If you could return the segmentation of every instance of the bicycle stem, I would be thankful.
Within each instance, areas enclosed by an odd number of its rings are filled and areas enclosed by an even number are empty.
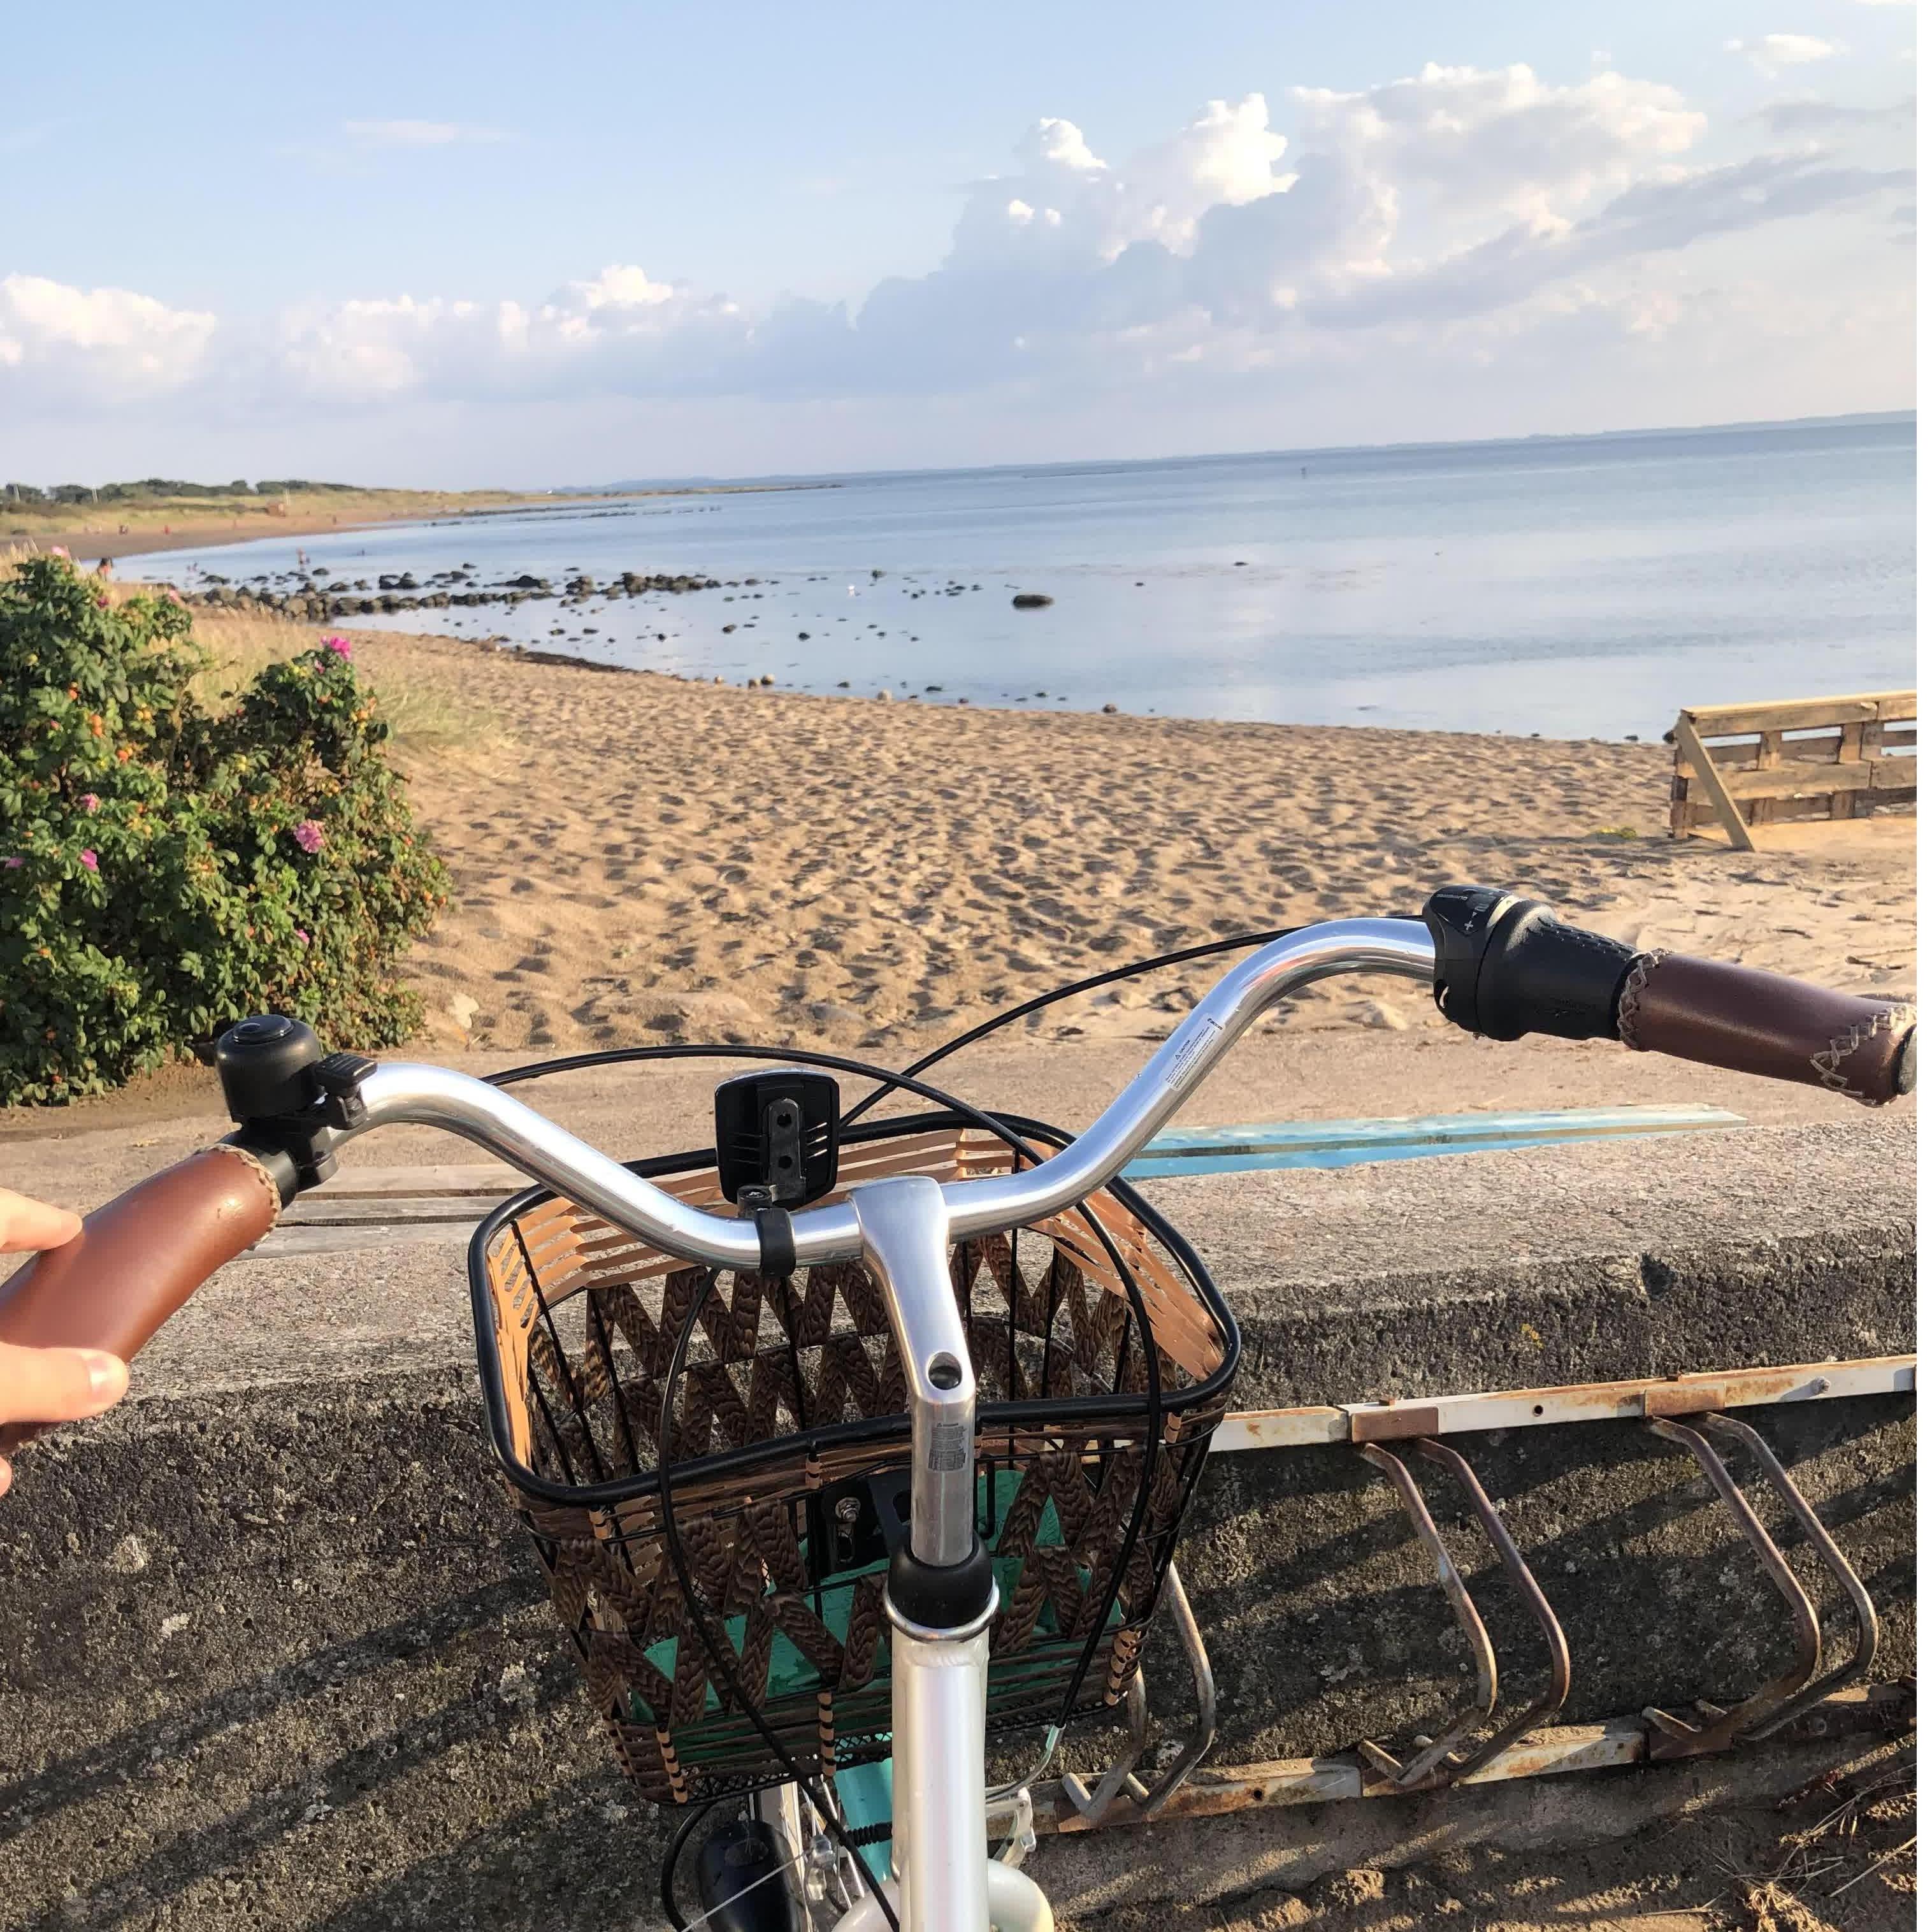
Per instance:
[[[928,1177],[902,1176],[871,1183],[853,1191],[866,1266],[884,1294],[905,1377],[911,1437],[910,1550],[917,1564],[936,1570],[966,1564],[976,1549],[974,1455],[977,1389],[967,1336],[952,1287],[946,1214],[939,1184]],[[964,1603],[962,1621],[978,1612],[980,1603]]]

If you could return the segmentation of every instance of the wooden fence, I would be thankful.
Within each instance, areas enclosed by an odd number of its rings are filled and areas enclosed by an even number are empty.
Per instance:
[[[1671,735],[1676,753],[1670,818],[1672,837],[1684,838],[1700,826],[1717,823],[1738,849],[1753,849],[1752,826],[1796,820],[1844,820],[1868,817],[1877,808],[1916,806],[1916,690],[1764,704],[1701,707],[1683,710]]]

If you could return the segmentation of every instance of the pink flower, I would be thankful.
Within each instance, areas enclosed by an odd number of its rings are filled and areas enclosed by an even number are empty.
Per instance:
[[[50,554],[66,560],[70,560],[70,554],[65,547],[58,545],[50,546]]]
[[[295,928],[294,935],[297,940],[306,946],[310,944],[310,936],[308,932],[300,928]]]
[[[98,862],[97,854],[92,849],[83,849],[80,854],[80,862],[88,870],[98,872]]]
[[[80,802],[90,814],[98,812],[101,802],[98,796],[91,792],[82,795]]]
[[[333,652],[345,660],[350,659],[352,655],[348,640],[339,634],[332,634],[322,639],[322,647]]]
[[[0,862],[0,869],[16,869],[22,867],[25,862],[22,856],[12,854]]]
[[[98,608],[108,608],[110,601],[106,593],[104,591],[97,593],[94,601]]]
[[[312,819],[305,819],[294,829],[293,837],[303,851],[313,854],[320,849],[325,841],[325,830],[320,823]]]
[[[177,591],[170,586],[164,590],[163,594],[166,600],[177,606],[184,607],[184,600]]]

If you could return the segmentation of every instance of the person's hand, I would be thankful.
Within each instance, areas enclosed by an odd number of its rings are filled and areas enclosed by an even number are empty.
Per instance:
[[[0,1343],[0,1421],[52,1422],[79,1420],[98,1414],[120,1400],[128,1388],[128,1366],[118,1358],[101,1351],[68,1348],[34,1348]],[[78,1215],[0,1188],[0,1254],[42,1251],[61,1246],[78,1234],[82,1223]],[[4,1458],[0,1458],[0,1496],[10,1486],[11,1471]]]

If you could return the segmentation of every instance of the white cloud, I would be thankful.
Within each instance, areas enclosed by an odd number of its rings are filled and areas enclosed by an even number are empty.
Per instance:
[[[635,318],[641,313],[656,309],[674,299],[676,292],[671,284],[652,281],[639,266],[613,264],[591,280],[568,282],[546,305],[543,314],[573,324],[608,316],[610,319]]]
[[[458,370],[487,380],[494,367],[520,352],[527,331],[524,312],[515,302],[486,303],[433,298],[419,301],[406,294],[395,298],[353,300],[288,310],[278,318],[265,371],[272,386],[331,399],[375,401],[446,382]]]
[[[369,147],[428,148],[461,143],[496,142],[504,138],[500,131],[482,127],[422,119],[401,118],[381,120],[350,120],[344,122],[344,132],[353,143]]]
[[[552,393],[563,387],[589,390],[653,380],[653,368],[703,378],[706,350],[715,360],[742,350],[748,326],[733,303],[655,280],[637,265],[610,265],[594,278],[566,283],[540,303],[404,296],[310,305],[279,316],[260,377],[272,388],[313,392],[338,400],[378,400],[414,392],[454,398]]]
[[[499,420],[514,410],[578,421],[586,409],[699,412],[734,398],[778,413],[866,406],[1026,410],[1102,396],[1126,418],[1157,406],[1186,422],[1190,396],[1238,415],[1238,397],[1299,395],[1312,406],[1373,390],[1389,369],[1426,369],[1438,389],[1513,358],[1555,399],[1570,394],[1560,364],[1640,354],[1653,374],[1679,356],[1688,368],[1719,336],[1712,291],[1737,282],[1745,237],[1830,214],[1838,337],[1868,296],[1896,321],[1902,256],[1886,219],[1911,186],[1908,170],[1857,165],[1816,143],[1844,134],[1894,140],[1900,111],[1774,102],[1755,122],[1812,146],[1712,164],[1697,158],[1707,117],[1676,88],[1600,68],[1572,84],[1544,80],[1527,67],[1428,67],[1409,76],[1353,92],[1300,86],[1209,104],[1171,136],[1118,160],[1102,154],[1070,121],[1042,118],[1019,142],[1008,169],[967,188],[947,251],[927,274],[886,279],[856,304],[788,300],[758,310],[622,259],[548,294],[380,292],[221,323],[118,290],[78,291],[17,276],[0,285],[0,385],[31,404],[57,369],[69,395],[110,399],[133,383],[177,395],[184,417],[377,424],[410,407]],[[1778,319],[1724,307],[1725,326],[1792,346],[1824,312],[1807,302],[1807,258],[1782,244],[1750,265],[1792,296]],[[1844,284],[1844,266],[1868,236],[1864,284]],[[1812,345],[1820,367],[1844,367],[1830,334]]]
[[[1762,72],[1772,75],[1791,67],[1814,63],[1833,57],[1845,51],[1840,44],[1811,35],[1790,33],[1772,33],[1748,39],[1733,38],[1725,43],[1726,51],[1743,56]]]
[[[149,296],[114,286],[83,290],[39,277],[14,272],[0,279],[0,377],[11,371],[28,373],[42,397],[84,395],[108,402],[132,394],[177,388],[197,373],[218,324],[212,313],[173,309]]]
[[[1527,223],[1502,232],[1472,248],[1342,290],[1324,304],[1317,319],[1340,325],[1428,322],[1486,314],[1501,314],[1576,278],[1598,274],[1774,222],[1835,208],[1910,183],[1910,172],[1830,166],[1812,156],[1762,156],[1745,162],[1700,170],[1676,171],[1634,184],[1586,219],[1558,230],[1540,230]]]
[[[1294,140],[1272,130],[1263,97],[1211,106],[1180,135],[1112,170],[1064,123],[1044,123],[1020,152],[1020,170],[979,184],[970,192],[946,263],[920,282],[890,281],[874,292],[856,319],[876,367],[944,342],[948,363],[996,374],[1013,368],[1017,333],[1035,364],[1058,344],[1070,355],[1115,344],[1130,357],[1186,351],[1274,355],[1282,345],[1233,341],[1230,332],[1276,332],[1321,309],[1338,326],[1349,301],[1508,232],[1559,235],[1576,213],[1688,150],[1705,130],[1705,118],[1672,88],[1602,72],[1576,86],[1548,85],[1524,65],[1490,70],[1430,65],[1414,76],[1356,92],[1296,87],[1287,92]],[[1064,213],[1058,233],[1042,231],[1041,208]]]

